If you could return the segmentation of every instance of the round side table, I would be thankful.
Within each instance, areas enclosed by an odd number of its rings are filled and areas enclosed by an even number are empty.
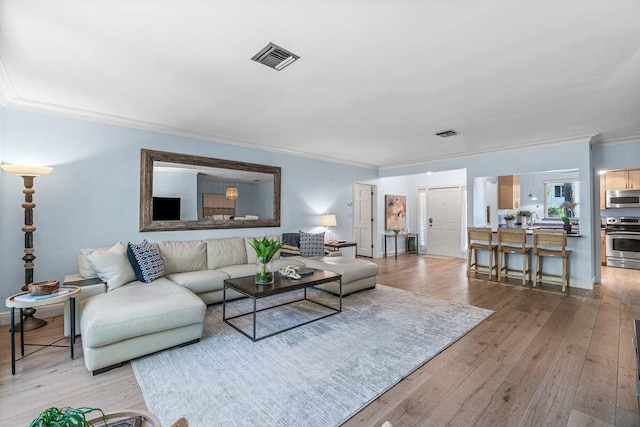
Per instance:
[[[16,331],[15,318],[15,309],[18,308],[20,312],[21,359],[33,353],[30,353],[25,356],[24,351],[24,346],[23,313],[23,309],[39,307],[69,301],[70,305],[71,328],[70,345],[71,359],[74,359],[75,331],[75,297],[81,292],[81,288],[77,286],[61,286],[58,291],[59,295],[51,297],[38,299],[30,301],[20,301],[15,298],[29,294],[29,292],[22,292],[11,296],[7,298],[5,303],[7,307],[11,309],[10,314],[11,345],[12,365],[12,375],[15,375],[15,364],[16,360],[15,349],[15,335]],[[59,341],[65,338],[64,337],[50,344],[25,344],[29,345],[43,347],[68,347],[66,346],[54,345]]]

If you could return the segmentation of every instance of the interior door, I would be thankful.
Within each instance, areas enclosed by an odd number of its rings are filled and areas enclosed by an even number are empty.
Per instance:
[[[360,256],[372,257],[373,251],[372,247],[373,239],[373,232],[372,199],[373,189],[371,185],[361,184],[356,183],[354,186],[354,235],[357,246],[357,255]]]
[[[428,240],[429,254],[456,257],[461,257],[461,209],[462,191],[461,187],[448,187],[444,188],[430,188],[428,200]]]

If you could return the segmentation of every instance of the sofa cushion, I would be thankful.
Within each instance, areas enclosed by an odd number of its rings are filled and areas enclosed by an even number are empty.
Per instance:
[[[158,249],[145,240],[144,240],[139,244],[128,243],[127,255],[138,280],[145,283],[148,283],[166,275],[162,258]]]
[[[251,244],[254,238],[245,237],[244,240],[245,244],[245,248],[247,255],[247,263],[252,264],[257,264],[257,256]],[[270,235],[265,237],[269,240],[274,240],[281,243],[281,235]],[[274,255],[272,259],[275,260],[279,259],[281,256],[281,250],[278,250]],[[262,240],[264,237],[256,237],[257,240]]]
[[[158,244],[158,248],[163,261],[166,274],[199,271],[207,269],[207,265],[206,252],[207,248],[204,241],[163,241]]]
[[[237,265],[231,265],[219,268],[219,271],[223,272],[231,278],[243,277],[248,276],[255,275],[257,270],[256,264],[239,264]]]
[[[284,257],[300,256],[300,233],[283,233],[282,238],[282,242],[283,246],[281,250],[281,256]]]
[[[306,257],[320,256],[324,255],[325,251],[324,243],[325,233],[309,233],[300,231],[300,252],[301,256]]]
[[[196,294],[200,294],[223,289],[223,281],[231,276],[220,270],[203,270],[201,271],[195,271],[169,274],[166,277],[175,283],[188,289]]]
[[[365,260],[346,257],[324,257],[317,259],[313,258],[303,259],[307,267],[331,271],[342,275],[343,284],[345,284],[368,277],[376,276],[378,273],[378,265],[373,262]]]
[[[78,272],[83,278],[88,279],[93,278],[97,278],[98,276],[89,263],[86,257],[89,252],[98,251],[107,251],[111,248],[107,247],[102,248],[82,248],[77,255],[76,260],[77,264]],[[120,245],[120,242],[116,243]]]
[[[127,248],[119,242],[106,251],[96,250],[87,252],[86,259],[93,271],[95,271],[98,277],[107,284],[107,288],[111,290],[115,289],[125,284],[136,280],[136,276],[127,256]]]
[[[81,326],[83,346],[93,348],[132,338],[202,322],[206,311],[206,306],[199,297],[190,291],[164,278],[155,281],[152,286],[137,283],[133,283],[119,288],[112,292],[93,296],[82,303],[82,311]]]
[[[206,240],[207,250],[207,268],[211,270],[226,266],[242,264],[247,264],[247,252],[245,248],[244,239],[241,237],[232,237],[230,238],[210,239]]]

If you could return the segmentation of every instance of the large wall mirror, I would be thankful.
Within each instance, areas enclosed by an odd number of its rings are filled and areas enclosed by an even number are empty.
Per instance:
[[[183,154],[141,149],[140,219],[140,231],[151,231],[280,227],[280,217],[281,168],[277,167]]]

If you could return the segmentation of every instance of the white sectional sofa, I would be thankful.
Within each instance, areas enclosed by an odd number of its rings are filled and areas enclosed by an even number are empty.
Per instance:
[[[82,249],[78,255],[79,273],[65,276],[65,284],[82,284],[82,291],[76,301],[76,330],[81,333],[85,364],[88,370],[95,374],[117,367],[122,362],[174,346],[196,342],[202,336],[206,305],[221,302],[223,297],[223,280],[255,274],[256,255],[249,243],[253,238],[232,237],[194,241],[165,241],[155,244],[164,262],[165,276],[148,283],[138,281],[124,273],[105,283],[98,276],[87,257],[94,251],[107,251],[108,248]],[[332,271],[342,275],[344,295],[363,289],[375,287],[378,270],[377,264],[366,260],[343,257],[305,257],[299,256],[281,257],[279,252],[274,258],[274,269],[295,265]],[[329,283],[318,286],[332,293],[338,293],[338,283]],[[65,308],[65,335],[70,333],[68,304]],[[242,295],[227,290],[227,298],[238,298]],[[86,284],[87,279],[93,279],[94,284]],[[273,239],[281,236],[267,236]]]

